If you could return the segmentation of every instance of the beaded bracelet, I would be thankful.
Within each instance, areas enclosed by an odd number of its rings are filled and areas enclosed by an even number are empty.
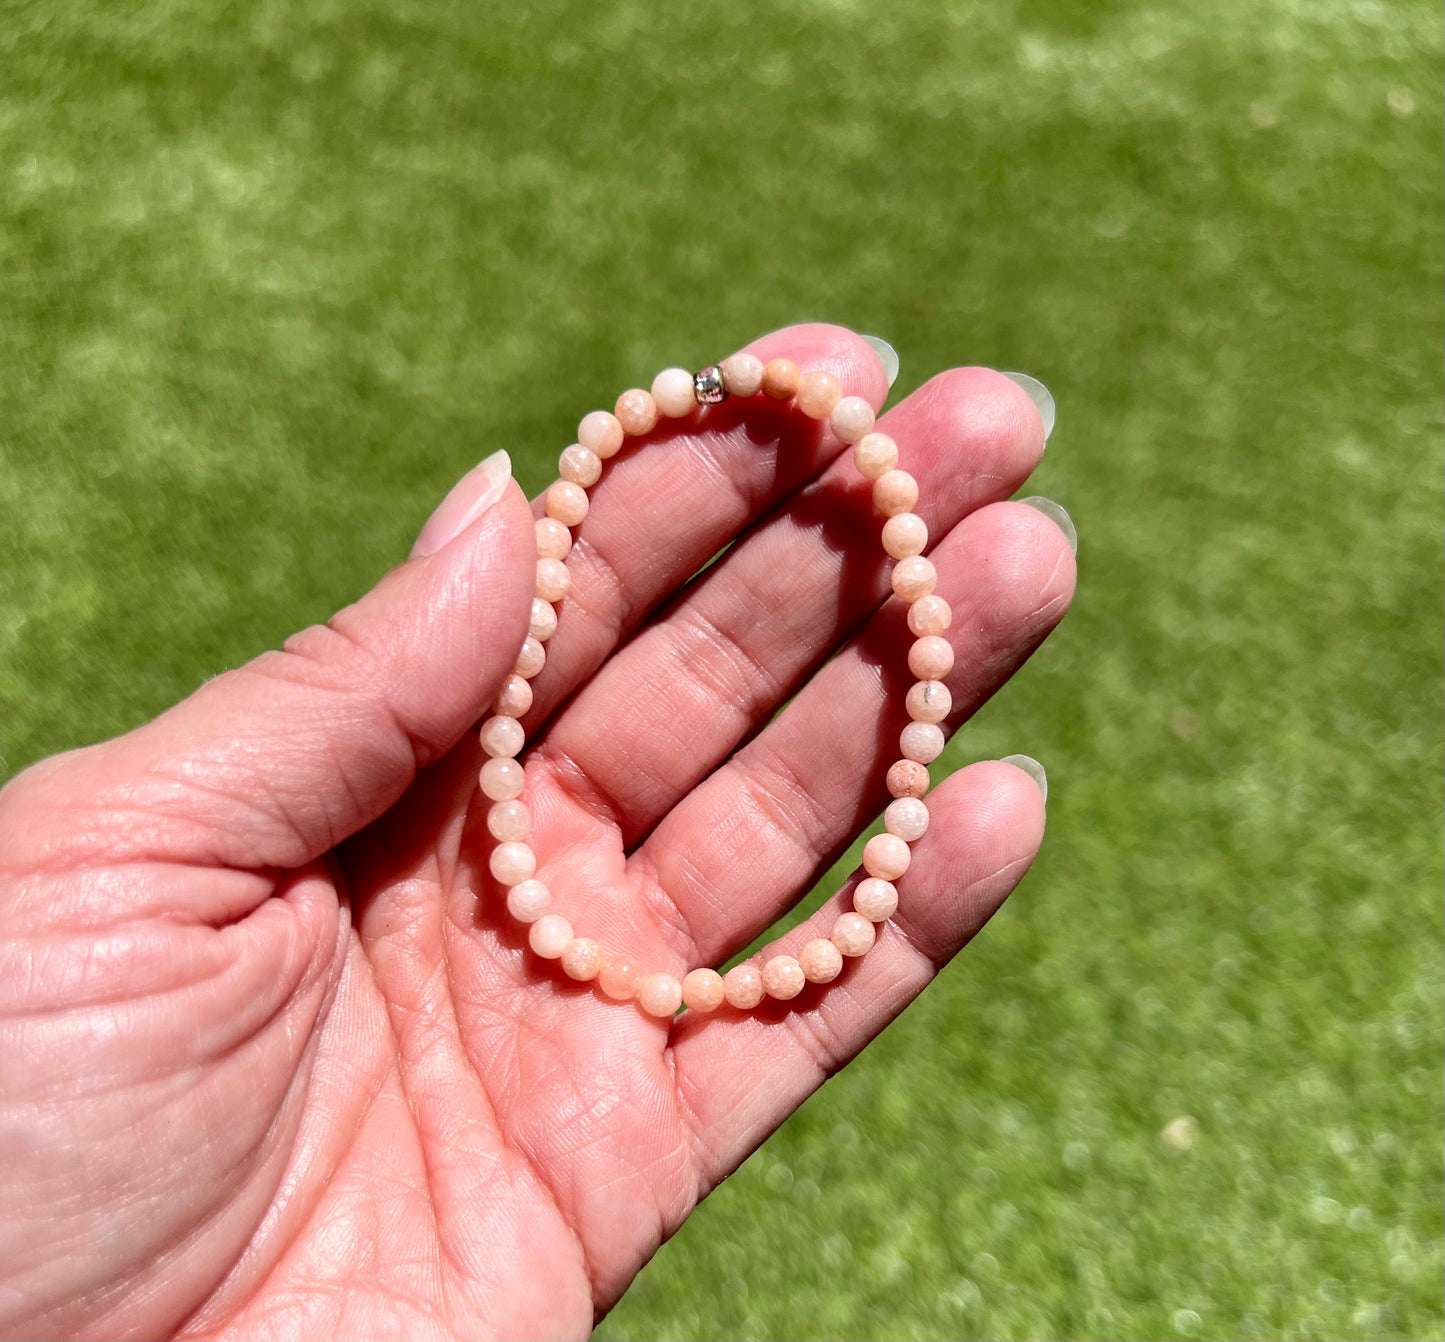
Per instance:
[[[636,1001],[650,1015],[669,1019],[685,1003],[691,1010],[712,1011],[726,1002],[738,1010],[752,1009],[767,997],[789,1001],[809,983],[826,984],[840,975],[845,957],[860,957],[875,943],[877,925],[891,917],[899,903],[895,881],[910,867],[910,847],[928,828],[928,765],[944,748],[943,722],[952,705],[944,679],[954,663],[953,649],[944,636],[952,618],[949,604],[934,592],[937,570],[923,554],[929,538],[925,521],[913,511],[919,491],[915,477],[897,468],[899,450],[892,437],[876,431],[874,410],[861,396],[843,396],[839,379],[823,369],[803,372],[788,358],[763,361],[743,351],[694,374],[672,367],[656,375],[650,390],[632,389],[619,396],[613,411],[590,411],[579,423],[576,442],[560,453],[560,477],[544,493],[545,515],[535,522],[538,558],[529,634],[479,733],[487,760],[480,773],[480,790],[491,802],[486,823],[497,844],[490,857],[491,874],[506,890],[510,916],[529,925],[529,947],[540,957],[559,962],[574,981],[596,981],[607,998]],[[809,940],[795,957],[779,953],[765,958],[761,970],[746,962],[721,975],[709,967],[694,968],[682,978],[647,970],[628,955],[609,953],[594,939],[576,936],[568,919],[550,911],[551,891],[535,877],[537,858],[527,842],[532,816],[522,800],[526,772],[516,758],[526,742],[521,721],[534,699],[529,681],[540,672],[571,579],[564,561],[590,504],[586,491],[600,479],[605,461],[620,453],[627,438],[648,434],[662,418],[686,418],[695,408],[760,393],[776,402],[795,400],[805,416],[827,422],[836,438],[852,446],[854,466],[873,484],[872,501],[883,518],[882,547],[893,560],[891,588],[908,606],[907,623],[916,640],[908,653],[908,667],[917,680],[905,696],[909,722],[900,735],[900,757],[886,773],[892,801],[884,812],[885,832],[868,839],[862,855],[867,876],[853,889],[853,911],[838,915],[829,937]]]

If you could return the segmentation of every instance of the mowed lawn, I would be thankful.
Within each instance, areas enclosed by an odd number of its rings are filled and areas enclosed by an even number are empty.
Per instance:
[[[806,1107],[668,1243],[600,1330],[604,1338],[1440,1338],[1442,1329],[1442,386],[1441,13],[1425,1],[813,1],[798,6],[376,1],[32,3],[0,6],[0,773],[123,729],[357,595],[398,559],[454,478],[499,445],[538,489],[581,413],[668,363],[703,364],[772,326],[818,317],[885,335],[902,354],[901,395],[947,364],[981,363],[1033,372],[1058,398],[1058,427],[1029,491],[1062,501],[1080,531],[1080,590],[1072,615],[1032,663],[951,745],[944,764],[1026,751],[1048,767],[1050,827],[1041,858],[1006,909],[907,1017]]]

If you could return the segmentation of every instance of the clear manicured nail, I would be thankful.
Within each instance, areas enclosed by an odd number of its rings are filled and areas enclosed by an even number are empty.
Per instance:
[[[1036,760],[1026,755],[1018,754],[1004,757],[1002,762],[1010,764],[1028,774],[1037,784],[1045,802],[1047,802],[1048,792],[1047,776],[1043,766]]]
[[[1077,531],[1068,512],[1057,502],[1042,496],[1031,496],[1017,501],[1034,509],[1053,521],[1063,533],[1072,552],[1077,555],[1078,544]]]
[[[505,450],[499,450],[486,458],[459,480],[425,524],[412,549],[411,558],[422,557],[436,552],[458,536],[501,498],[512,478],[510,456]]]
[[[1047,442],[1054,428],[1056,413],[1054,398],[1043,383],[1029,375],[1017,372],[1005,372],[1004,375],[1014,381],[1024,389],[1038,409],[1043,425],[1045,442]]]
[[[890,390],[896,381],[900,366],[898,354],[890,343],[877,336],[864,334],[861,338],[872,347],[884,367]]]

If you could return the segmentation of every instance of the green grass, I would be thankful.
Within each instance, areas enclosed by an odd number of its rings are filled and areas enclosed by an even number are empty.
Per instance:
[[[579,412],[665,362],[700,363],[779,323],[821,317],[882,333],[901,350],[901,392],[951,362],[1024,368],[1055,391],[1060,424],[1031,489],[1063,501],[1081,532],[1079,601],[1057,638],[951,748],[952,762],[1025,750],[1050,769],[1050,830],[1041,859],[1009,907],[909,1016],[811,1103],[666,1246],[601,1330],[602,1337],[1441,1337],[1442,1327],[1442,128],[1439,5],[1361,0],[862,2],[711,6],[415,3],[10,3],[0,22],[0,773],[139,723],[209,676],[343,605],[394,562],[451,481],[496,444],[510,447],[535,488]],[[1159,1133],[1187,1114],[1197,1140],[1174,1150]]]

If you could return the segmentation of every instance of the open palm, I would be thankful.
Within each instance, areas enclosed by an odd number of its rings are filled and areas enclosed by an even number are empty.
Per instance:
[[[516,486],[457,535],[397,569],[360,603],[200,692],[130,736],[39,764],[0,793],[0,1328],[5,1335],[582,1336],[707,1192],[904,1006],[990,915],[1028,867],[1043,833],[1044,806],[1031,778],[1004,763],[975,764],[940,784],[893,922],[837,982],[770,1009],[659,1021],[572,982],[530,953],[488,872],[473,726],[510,668],[526,626],[534,559],[531,513]],[[787,909],[881,808],[902,716],[907,638],[863,482],[823,428],[768,403],[726,403],[647,438],[610,464],[568,563],[574,579],[529,716],[528,793],[541,872],[577,931],[671,973],[726,960]],[[986,369],[943,373],[883,418],[920,485],[956,653],[953,727],[1003,683],[1065,612],[1074,565],[1065,537],[1039,512],[1006,502],[1043,452],[1043,426],[1022,389]],[[770,335],[754,351],[828,369],[877,407],[888,389],[876,355],[850,332],[812,325]],[[783,945],[825,933],[837,899]]]

